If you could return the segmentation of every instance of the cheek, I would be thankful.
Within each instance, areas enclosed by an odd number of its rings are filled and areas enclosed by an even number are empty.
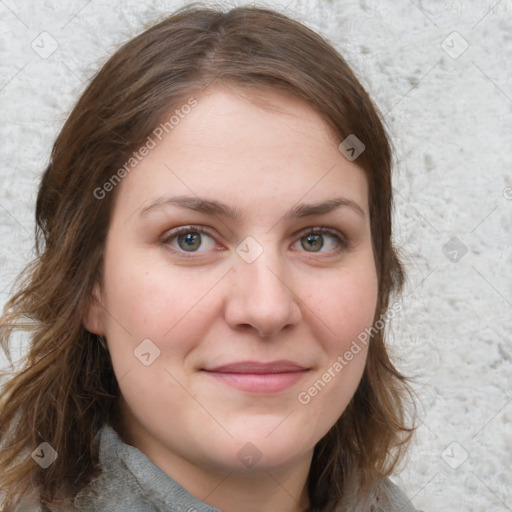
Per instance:
[[[339,279],[331,279],[327,287],[312,300],[312,306],[316,303],[315,309],[322,320],[328,325],[330,334],[329,345],[326,349],[331,354],[333,350],[342,350],[352,342],[359,334],[372,325],[377,302],[377,292],[378,288],[376,275],[370,267],[365,269],[351,271]]]
[[[359,268],[353,267],[351,272],[329,280],[329,285],[323,288],[323,293],[310,297],[312,309],[316,303],[315,314],[330,328],[325,330],[326,336],[317,337],[317,341],[323,345],[324,357],[321,365],[313,377],[300,388],[297,399],[307,419],[303,428],[310,428],[316,437],[322,437],[342,415],[358,387],[364,370],[368,349],[368,336],[365,330],[372,326],[377,300],[377,277],[371,266],[363,265]]]
[[[141,265],[134,265],[124,261],[118,260],[118,265],[110,267],[110,272],[106,271],[105,287],[106,293],[106,301],[112,318],[110,324],[114,319],[134,338],[149,336],[150,332],[154,335],[160,324],[173,322],[168,313],[174,311],[177,305],[175,295],[162,279],[157,279]],[[168,315],[163,315],[165,310]]]
[[[186,328],[190,339],[195,339],[208,318],[213,314],[206,308],[208,292],[220,278],[216,275],[198,275],[191,270],[167,265],[164,259],[159,256],[158,261],[153,257],[149,258],[134,250],[132,255],[122,255],[112,251],[110,258],[106,263],[105,280],[105,300],[107,312],[105,318],[112,340],[128,340],[133,349],[144,339],[149,338],[161,349],[164,356],[183,352],[188,344],[187,337],[177,336]]]

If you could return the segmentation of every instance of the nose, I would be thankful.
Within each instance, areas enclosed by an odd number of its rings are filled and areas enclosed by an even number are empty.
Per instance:
[[[263,252],[256,260],[249,263],[240,257],[236,256],[233,268],[230,274],[230,283],[225,312],[226,321],[230,327],[236,330],[256,330],[260,337],[269,338],[276,335],[282,330],[297,324],[301,318],[300,300],[294,289],[294,284],[291,273],[280,255],[266,247]]]

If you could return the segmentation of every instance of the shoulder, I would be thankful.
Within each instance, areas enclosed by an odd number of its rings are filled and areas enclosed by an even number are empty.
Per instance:
[[[129,469],[123,457],[123,452],[128,448],[121,440],[118,434],[112,427],[105,425],[98,434],[100,445],[99,462],[101,470],[100,474],[78,493],[73,502],[74,507],[69,512],[96,512],[100,511],[119,512],[152,512],[157,510],[147,498],[146,494],[137,478]]]

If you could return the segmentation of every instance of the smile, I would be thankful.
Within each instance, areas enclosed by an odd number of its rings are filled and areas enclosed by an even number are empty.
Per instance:
[[[290,361],[279,361],[264,363],[249,361],[233,363],[212,368],[206,368],[203,371],[213,378],[222,383],[246,392],[259,393],[275,393],[289,388],[298,382],[309,370],[309,369]]]

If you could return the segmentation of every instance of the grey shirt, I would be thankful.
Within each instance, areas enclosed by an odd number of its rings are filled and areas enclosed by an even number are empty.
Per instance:
[[[100,432],[100,447],[99,456],[102,473],[77,495],[76,508],[69,508],[74,512],[221,512],[220,510],[204,503],[187,491],[152,462],[148,457],[135,447],[125,444],[111,426],[104,426]],[[392,505],[382,503],[377,512],[418,512],[403,493],[389,479],[384,483],[391,488]],[[16,510],[35,510],[32,508],[16,508]]]

